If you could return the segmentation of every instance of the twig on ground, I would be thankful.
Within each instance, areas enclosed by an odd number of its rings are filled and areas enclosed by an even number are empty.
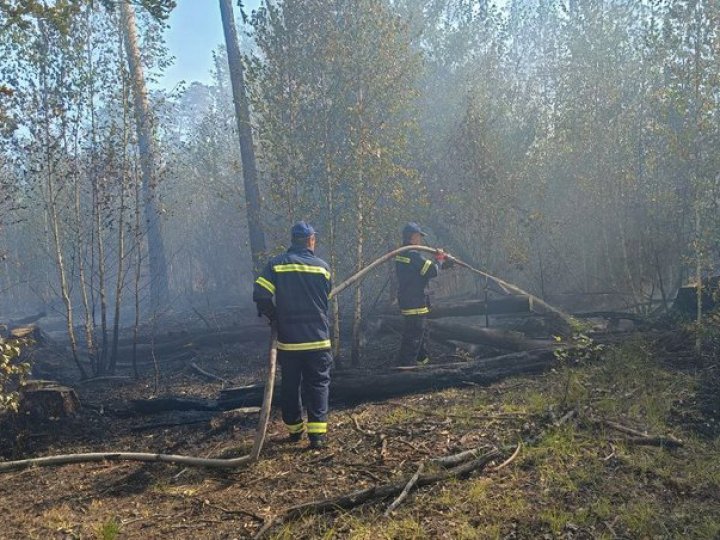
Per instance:
[[[683,441],[671,435],[663,436],[651,436],[646,432],[642,432],[615,422],[603,419],[600,423],[612,429],[632,436],[621,441],[632,444],[655,446],[680,447],[684,445]]]
[[[314,501],[288,508],[273,520],[268,520],[265,525],[258,532],[254,538],[263,538],[273,527],[301,516],[309,514],[342,509],[351,509],[373,500],[381,500],[396,494],[401,493],[408,484],[410,480],[404,480],[397,482],[363,489],[342,496]],[[412,487],[420,487],[434,484],[450,478],[463,477],[483,467],[500,456],[498,451],[494,450],[488,453],[468,462],[440,472],[426,475],[419,475],[418,479]]]
[[[424,469],[424,463],[420,463],[416,472],[410,479],[403,490],[400,494],[390,505],[387,509],[384,514],[385,517],[388,517],[407,497],[410,491],[414,486],[417,482]]]
[[[523,413],[502,413],[491,415],[487,415],[471,413],[465,414],[453,414],[420,409],[397,401],[387,401],[387,403],[405,408],[413,412],[427,416],[430,416],[446,418],[469,419],[495,420],[499,419],[512,418],[514,419],[523,416],[527,415]]]
[[[569,411],[564,415],[559,420],[554,423],[555,427],[559,427],[563,425],[576,416],[577,412],[575,409],[573,409]]]
[[[518,456],[520,452],[522,445],[522,441],[519,441],[515,451],[508,459],[496,467],[492,468],[493,471],[496,472],[504,468],[513,462]]]
[[[194,362],[191,362],[190,365],[193,371],[204,377],[213,381],[222,383],[224,385],[230,385],[231,381],[207,371],[200,367]]]
[[[231,515],[241,515],[249,517],[264,524],[265,519],[250,511],[245,510],[241,509],[229,509],[219,505],[210,502],[206,500],[203,501],[203,505],[219,510],[226,514]]]
[[[420,453],[429,454],[428,450],[424,448],[421,448],[411,442],[404,439],[398,437],[396,440],[408,446],[413,449],[417,452]]]
[[[349,414],[350,417],[353,423],[353,428],[354,426],[355,430],[364,435],[369,436],[375,436],[376,433],[373,431],[364,429],[360,426],[359,421],[355,415]]]
[[[381,463],[385,463],[385,462],[387,455],[387,437],[385,434],[381,434],[380,437],[379,442],[380,444],[379,459]]]

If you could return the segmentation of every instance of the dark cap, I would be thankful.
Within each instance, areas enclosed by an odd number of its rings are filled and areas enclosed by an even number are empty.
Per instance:
[[[316,232],[312,226],[308,224],[304,221],[299,221],[293,226],[291,230],[291,234],[292,238],[308,238],[316,234]]]
[[[402,233],[403,239],[409,239],[413,234],[418,233],[422,235],[423,237],[427,236],[427,235],[416,222],[408,222],[404,227]]]

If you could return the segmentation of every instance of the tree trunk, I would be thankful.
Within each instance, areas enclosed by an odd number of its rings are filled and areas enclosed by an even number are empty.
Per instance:
[[[152,119],[139,46],[134,8],[128,0],[121,0],[120,5],[122,16],[126,51],[133,91],[139,154],[143,180],[144,210],[147,227],[150,279],[151,309],[155,312],[169,301],[167,268],[161,222],[156,204],[155,188],[157,179],[158,165],[153,135]]]
[[[86,378],[86,373],[79,360],[77,349],[77,344],[74,327],[73,307],[64,259],[60,225],[60,218],[56,202],[57,192],[54,179],[54,161],[51,152],[52,145],[49,122],[50,111],[47,96],[46,73],[46,65],[42,63],[40,69],[40,89],[44,116],[43,120],[45,161],[44,165],[47,196],[47,211],[52,233],[54,252],[62,298],[66,311],[66,321],[68,336],[70,342],[73,359],[83,379]],[[47,50],[47,37],[44,30],[44,25],[43,21],[38,21],[42,35],[45,50]]]
[[[351,365],[356,367],[360,364],[361,348],[362,299],[362,284],[358,284],[355,289],[354,310],[352,332]],[[357,206],[357,226],[356,249],[356,257],[357,271],[361,270],[363,266],[363,246],[364,235],[363,214],[364,210],[362,200],[362,193],[360,190],[357,195],[358,199]],[[359,187],[361,190],[362,182],[362,171],[359,172]]]
[[[249,106],[244,78],[244,72],[231,0],[219,0],[220,9],[227,52],[240,147],[246,204],[246,211],[250,241],[250,245],[255,273],[259,272],[266,249],[265,238],[261,223],[261,202],[257,176],[256,163],[250,119]]]

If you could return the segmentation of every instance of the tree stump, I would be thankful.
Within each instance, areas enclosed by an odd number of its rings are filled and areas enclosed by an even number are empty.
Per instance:
[[[38,382],[47,383],[47,381],[36,381],[23,387],[20,392],[20,413],[39,419],[61,418],[75,415],[80,409],[81,405],[78,396],[72,388],[54,384],[37,384]]]

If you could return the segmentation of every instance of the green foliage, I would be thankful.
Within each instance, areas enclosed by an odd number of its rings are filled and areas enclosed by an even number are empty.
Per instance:
[[[565,390],[560,404],[563,409],[569,402],[578,403],[585,394],[584,388],[572,367],[599,359],[604,350],[604,346],[596,342],[582,331],[582,325],[575,323],[571,336],[565,340],[559,336],[555,336],[555,341],[562,344],[554,350],[555,357],[566,377]]]
[[[408,142],[414,131],[412,101],[416,93],[413,83],[420,69],[420,55],[411,49],[408,25],[382,0],[305,1],[284,0],[266,3],[253,15],[252,26],[259,53],[249,60],[248,79],[255,90],[253,97],[266,163],[270,171],[271,213],[281,218],[284,232],[292,220],[310,216],[320,226],[337,271],[346,273],[361,262],[347,255],[359,238],[366,243],[395,241],[405,208],[411,209],[421,197],[416,171],[409,165]]]
[[[102,540],[115,540],[120,537],[121,529],[121,525],[115,519],[111,519],[101,524],[98,529],[98,537]]]
[[[604,349],[603,345],[596,342],[590,337],[582,331],[575,330],[569,338],[563,338],[559,336],[555,336],[555,341],[561,345],[556,348],[554,352],[556,358],[561,365],[566,366],[576,365],[592,361],[599,358]]]
[[[17,412],[19,404],[19,395],[17,390],[31,370],[29,364],[19,361],[22,349],[28,343],[24,340],[18,339],[8,339],[0,338],[0,413],[9,412]]]

